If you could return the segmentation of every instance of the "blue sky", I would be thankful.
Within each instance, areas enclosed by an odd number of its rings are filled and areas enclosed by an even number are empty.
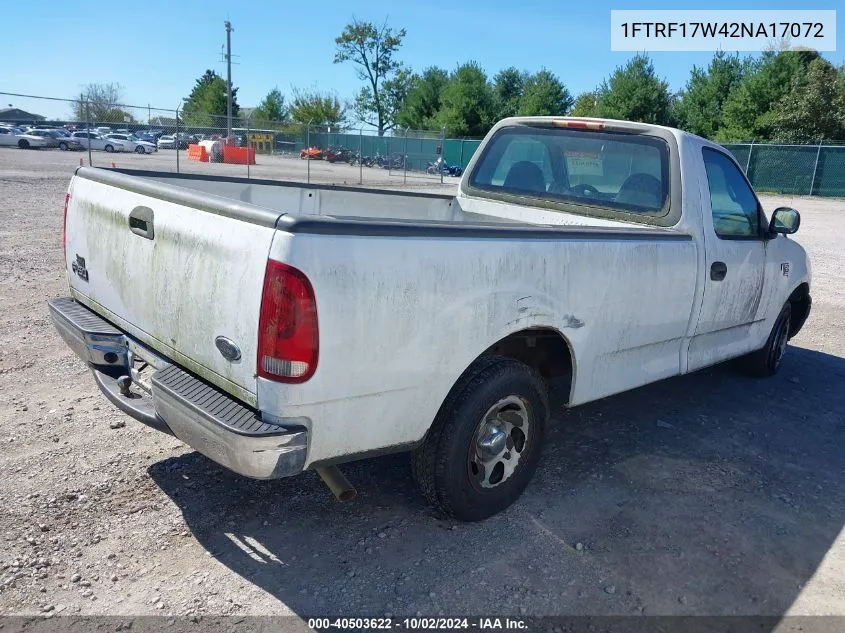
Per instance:
[[[233,52],[239,65],[233,66],[233,79],[241,106],[254,106],[275,85],[287,96],[293,87],[330,89],[348,99],[360,85],[350,64],[333,65],[334,39],[353,14],[360,19],[384,21],[409,31],[399,58],[416,70],[433,64],[449,69],[466,60],[476,60],[490,75],[510,65],[531,71],[546,67],[558,75],[574,95],[594,87],[632,54],[610,52],[610,9],[678,9],[675,2],[640,2],[632,5],[596,0],[580,3],[545,0],[444,0],[417,2],[371,0],[365,3],[335,1],[307,2],[208,0],[146,0],[142,3],[115,4],[90,0],[56,3],[35,0],[42,7],[12,21],[31,28],[6,28],[0,42],[0,91],[70,98],[88,82],[120,82],[127,103],[172,108],[188,95],[195,80],[208,67],[226,76],[220,55],[225,36],[223,21],[233,22]],[[683,87],[693,64],[707,65],[710,53],[652,53],[656,70],[675,90]],[[807,9],[798,2],[750,0],[743,3],[710,1],[686,8],[719,9]],[[49,116],[66,116],[66,104],[39,102],[17,97],[0,96],[3,107],[10,104]],[[841,44],[838,51],[824,55],[837,65],[845,61]],[[837,9],[840,2],[814,2],[812,9]],[[837,32],[844,33],[842,11],[838,14]]]

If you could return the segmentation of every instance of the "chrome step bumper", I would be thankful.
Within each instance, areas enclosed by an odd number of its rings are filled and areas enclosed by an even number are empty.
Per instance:
[[[239,474],[258,479],[270,479],[294,475],[302,471],[305,463],[307,447],[307,431],[302,427],[285,427],[263,421],[260,413],[189,373],[145,347],[81,304],[68,297],[48,301],[52,320],[60,335],[76,354],[89,365],[100,388],[109,400],[124,413],[155,429],[175,436],[214,461]],[[133,390],[127,377],[135,378],[134,362],[138,355],[156,370],[151,374],[149,394],[139,382]]]

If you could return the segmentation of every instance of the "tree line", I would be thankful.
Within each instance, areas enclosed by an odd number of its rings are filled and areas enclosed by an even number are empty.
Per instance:
[[[650,56],[640,53],[618,68],[595,88],[574,98],[562,80],[547,68],[532,74],[513,67],[502,70],[490,78],[477,63],[470,61],[450,72],[434,66],[413,74],[394,58],[406,33],[353,20],[336,40],[335,62],[352,62],[364,84],[353,104],[357,119],[376,125],[380,134],[393,127],[420,129],[444,128],[448,136],[483,136],[496,121],[509,116],[567,115],[631,120],[677,127],[720,142],[741,141],[817,142],[821,140],[845,140],[845,66],[838,68],[814,51],[769,50],[756,57],[716,52],[706,68],[694,66],[683,90],[672,94],[666,81],[657,76]],[[378,63],[372,64],[374,50],[379,52]]]
[[[496,121],[509,116],[573,115],[620,119],[673,126],[721,142],[743,141],[805,143],[826,140],[845,140],[845,66],[837,68],[815,51],[769,50],[756,57],[716,52],[707,67],[693,67],[684,89],[672,94],[666,81],[659,77],[648,54],[638,54],[616,69],[594,89],[574,97],[562,80],[547,67],[531,73],[511,66],[490,77],[479,64],[471,60],[450,71],[434,66],[415,72],[398,59],[407,30],[353,19],[335,40],[334,64],[351,64],[363,85],[351,99],[343,102],[333,91],[293,89],[288,99],[274,87],[248,115],[257,127],[281,128],[290,124],[341,127],[371,126],[381,135],[395,129],[444,130],[448,137],[482,137]],[[183,105],[183,116],[187,125],[206,126],[226,115],[226,83],[215,71],[207,70],[198,80]],[[116,97],[114,83],[94,95],[101,121],[126,114],[119,110],[102,112],[102,101]],[[233,116],[240,116],[236,87],[233,91]]]

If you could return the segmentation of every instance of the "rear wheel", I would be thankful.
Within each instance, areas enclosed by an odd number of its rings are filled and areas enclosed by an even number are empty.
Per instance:
[[[109,153],[114,152],[114,148],[113,146],[109,144],[104,147],[104,150]]]
[[[787,302],[782,309],[775,323],[764,347],[752,353],[737,359],[736,364],[741,371],[754,377],[769,377],[775,375],[779,370],[786,352],[791,318],[791,303]]]
[[[426,500],[443,513],[463,521],[483,520],[507,508],[521,495],[537,467],[545,425],[549,415],[547,395],[540,376],[528,366],[515,360],[497,356],[486,356],[475,362],[466,372],[447,397],[422,445],[412,454],[412,473]]]
[[[21,139],[18,143],[18,147],[21,149],[28,149],[31,147],[30,146],[29,142],[25,139]]]
[[[69,148],[67,143],[65,142],[60,142],[59,145],[59,149],[62,151],[67,151]]]

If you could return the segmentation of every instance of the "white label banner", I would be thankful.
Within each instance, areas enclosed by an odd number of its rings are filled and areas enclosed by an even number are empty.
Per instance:
[[[734,51],[793,50],[810,49],[818,51],[836,51],[836,10],[611,10],[611,51],[651,52],[656,51]]]

